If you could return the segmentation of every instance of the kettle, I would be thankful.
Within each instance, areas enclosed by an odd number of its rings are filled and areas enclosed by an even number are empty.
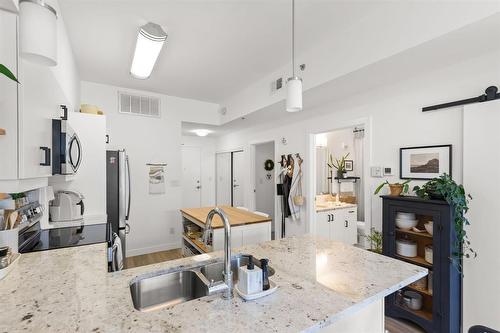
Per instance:
[[[55,193],[54,198],[51,202],[49,208],[49,213],[50,221],[54,222],[75,221],[83,219],[84,209],[83,195],[77,192],[71,191],[59,191]]]

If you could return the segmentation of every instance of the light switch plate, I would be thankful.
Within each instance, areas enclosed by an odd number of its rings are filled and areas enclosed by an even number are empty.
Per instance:
[[[371,167],[371,176],[374,177],[380,178],[383,177],[383,168],[379,166],[375,166]]]

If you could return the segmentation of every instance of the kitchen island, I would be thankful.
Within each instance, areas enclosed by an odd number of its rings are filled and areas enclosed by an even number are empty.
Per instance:
[[[10,275],[0,282],[0,296],[2,300],[2,310],[0,314],[0,332],[190,332],[291,332],[324,330],[330,332],[350,332],[341,328],[347,320],[361,322],[361,313],[373,307],[378,310],[378,317],[374,317],[370,332],[377,332],[383,328],[383,312],[382,303],[385,296],[425,276],[428,270],[420,267],[337,242],[305,235],[248,246],[234,250],[232,254],[249,253],[259,258],[268,257],[275,273],[271,278],[279,287],[276,293],[264,298],[253,301],[245,301],[236,296],[231,300],[223,300],[220,295],[208,296],[176,305],[147,312],[141,312],[134,309],[130,293],[130,283],[138,277],[148,276],[190,268],[222,260],[222,252],[215,252],[112,273],[106,271],[106,249],[104,244],[100,244],[25,254]]]
[[[184,208],[180,210],[182,216],[182,220],[184,232],[182,236],[183,254],[185,256],[195,255],[213,251],[222,250],[224,246],[224,239],[223,224],[221,218],[217,215],[213,218],[211,234],[210,240],[211,244],[205,244],[201,238],[205,228],[206,219],[208,214],[214,207],[202,207],[200,208]],[[266,241],[271,240],[271,227],[272,219],[268,216],[260,215],[250,211],[230,206],[220,206],[224,211],[228,218],[231,228],[231,246],[234,248]],[[192,232],[192,228],[199,231]]]

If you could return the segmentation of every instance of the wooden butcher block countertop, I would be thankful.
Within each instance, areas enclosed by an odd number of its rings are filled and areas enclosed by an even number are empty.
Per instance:
[[[260,215],[255,214],[252,212],[244,210],[229,206],[219,206],[225,212],[230,222],[231,226],[237,226],[256,223],[269,222],[273,220],[269,217],[265,217]],[[204,227],[208,214],[214,207],[203,207],[201,208],[185,208],[181,209],[181,212],[184,217],[195,223]],[[217,215],[215,215],[212,222],[212,228],[222,228],[223,226],[222,219]]]

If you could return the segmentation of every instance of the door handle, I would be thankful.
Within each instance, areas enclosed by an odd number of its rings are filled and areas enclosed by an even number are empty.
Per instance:
[[[47,147],[39,147],[44,153],[44,161],[39,164],[42,166],[50,166],[51,164],[51,158],[50,153],[51,155],[51,149]]]

